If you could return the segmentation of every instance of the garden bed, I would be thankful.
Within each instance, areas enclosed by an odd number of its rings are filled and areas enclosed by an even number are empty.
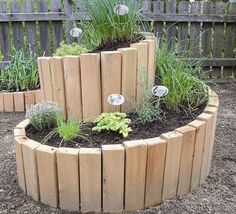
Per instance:
[[[28,108],[35,104],[36,103],[40,102],[43,100],[42,91],[40,90],[31,90],[33,91],[14,92],[0,92],[0,112],[23,112]]]
[[[82,212],[93,211],[118,212],[141,209],[155,205],[167,199],[187,193],[194,189],[205,180],[209,173],[213,149],[217,111],[219,104],[217,95],[211,91],[209,102],[203,113],[198,116],[197,119],[181,127],[177,128],[173,131],[159,135],[154,138],[148,138],[140,140],[127,141],[122,144],[114,145],[103,145],[101,149],[97,148],[82,148],[78,149],[64,148],[59,148],[43,145],[26,137],[26,129],[29,125],[29,121],[25,120],[16,127],[14,131],[16,150],[18,181],[21,188],[26,194],[36,200],[54,207],[58,207],[72,211],[76,211],[81,210]]]

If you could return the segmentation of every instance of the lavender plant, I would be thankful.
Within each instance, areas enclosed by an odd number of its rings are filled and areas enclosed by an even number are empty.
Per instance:
[[[56,103],[52,102],[43,102],[35,105],[34,105],[26,111],[26,116],[30,121],[32,125],[36,130],[41,131],[44,129],[48,129],[56,125],[56,117],[59,113],[60,115],[60,110]]]

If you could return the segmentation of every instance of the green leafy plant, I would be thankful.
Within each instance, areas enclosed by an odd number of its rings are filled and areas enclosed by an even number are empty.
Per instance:
[[[84,47],[80,45],[77,43],[73,43],[69,45],[64,42],[62,42],[59,48],[56,50],[54,55],[57,56],[70,56],[68,55],[74,56],[78,56],[82,54],[83,53],[85,53],[89,51]]]
[[[56,130],[59,135],[63,140],[64,141],[71,141],[78,137],[84,137],[81,134],[81,132],[82,122],[74,120],[68,119],[70,120],[65,121],[61,115],[57,115],[56,119],[57,125],[57,126]]]
[[[35,129],[39,131],[41,131],[44,129],[48,129],[54,127],[56,124],[56,117],[60,112],[60,111],[56,103],[52,102],[44,102],[33,105],[31,108],[30,108],[26,110],[26,116],[30,121],[30,122]]]
[[[164,102],[168,108],[173,108],[177,110],[182,109],[191,112],[195,110],[198,106],[207,102],[208,98],[208,91],[206,83],[204,79],[204,73],[202,70],[201,66],[203,59],[197,60],[191,64],[187,60],[191,50],[185,52],[181,50],[180,46],[177,44],[171,47],[167,47],[166,43],[161,43],[161,48],[159,48],[157,56],[157,63],[156,65],[157,75],[162,85],[166,86],[169,90],[169,94],[164,98]]]
[[[127,138],[130,131],[131,133],[132,129],[128,126],[131,122],[131,120],[126,117],[128,116],[124,113],[116,112],[112,113],[102,113],[95,121],[96,126],[91,130],[100,132],[106,130],[104,131],[108,131],[119,132],[125,138]]]
[[[84,21],[81,23],[84,33],[82,38],[82,42],[91,50],[95,49],[101,45],[107,45],[111,44],[115,42],[127,41],[131,41],[135,39],[141,30],[139,23],[142,23],[140,19],[141,14],[139,9],[140,1],[136,0],[123,0],[119,1],[115,0],[101,0],[97,1],[89,0],[83,0],[82,2],[84,7],[89,14],[91,21]],[[125,15],[117,15],[114,11],[115,6],[120,5],[120,4],[125,5],[129,8],[129,12]],[[137,20],[140,20],[138,24]]]
[[[22,50],[18,51],[15,51],[14,55],[13,55],[10,63],[5,69],[1,70],[0,71],[0,91],[23,91],[37,89],[39,86],[39,76],[36,56],[30,53],[28,57],[26,54],[24,54]]]

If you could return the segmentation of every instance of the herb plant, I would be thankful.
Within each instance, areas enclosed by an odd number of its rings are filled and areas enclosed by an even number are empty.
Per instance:
[[[105,131],[109,131],[118,132],[125,138],[127,138],[130,131],[131,133],[132,129],[128,126],[131,122],[131,120],[126,117],[128,116],[124,113],[116,112],[113,113],[103,113],[95,120],[96,126],[91,130],[94,131],[99,131],[97,132]]]
[[[35,129],[39,131],[41,131],[44,129],[48,129],[54,127],[56,124],[56,117],[60,112],[60,111],[56,103],[52,102],[44,102],[33,105],[31,108],[30,108],[26,110],[26,116],[30,121],[30,122]]]
[[[28,57],[26,54],[24,54],[22,50],[18,51],[15,51],[15,53],[12,57],[11,63],[4,69],[0,71],[0,91],[23,91],[37,89],[39,86],[39,76],[36,56],[30,53]]]
[[[204,74],[201,67],[202,60],[195,61],[193,64],[189,64],[187,57],[189,55],[189,51],[185,53],[183,52],[179,53],[180,48],[178,44],[170,48],[164,43],[162,43],[157,55],[157,61],[156,68],[158,77],[162,85],[166,86],[169,90],[169,94],[164,98],[165,105],[169,108],[173,108],[177,110],[183,109],[189,112],[193,111],[200,105],[205,103],[208,99],[208,90],[204,80],[203,81]]]
[[[56,50],[54,55],[57,56],[70,56],[68,55],[74,56],[78,56],[82,54],[83,53],[85,53],[89,51],[84,47],[80,45],[77,43],[73,43],[69,45],[64,42],[62,42],[59,48]]]
[[[114,42],[122,42],[130,41],[134,40],[136,36],[140,33],[140,27],[137,21],[140,16],[139,5],[140,7],[140,1],[136,0],[123,0],[119,1],[115,0],[101,0],[97,1],[91,0],[83,0],[82,2],[84,7],[89,14],[91,21],[84,21],[81,23],[84,33],[82,40],[89,49],[91,50],[95,49],[101,45],[110,45]],[[118,5],[122,5],[120,4],[125,5],[129,8],[129,12],[124,15],[119,15],[114,12],[114,8]]]

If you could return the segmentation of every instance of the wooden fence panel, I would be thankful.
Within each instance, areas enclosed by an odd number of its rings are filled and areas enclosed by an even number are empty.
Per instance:
[[[70,30],[73,26],[73,22],[70,20],[66,20],[65,23],[65,31],[66,41],[69,45],[70,44],[73,42],[73,38],[70,34]],[[73,2],[70,0],[64,0],[64,9],[65,13],[69,15],[70,16],[72,15],[73,11]]]
[[[19,50],[23,48],[24,41],[23,38],[22,23],[20,22],[13,22],[12,25],[13,34],[13,38],[14,46],[16,50]],[[11,6],[11,13],[20,13],[21,11],[21,6],[17,0],[13,0],[11,3],[10,8]]]
[[[162,40],[163,36],[163,22],[160,22],[158,21],[154,23],[154,32],[155,36],[161,40]],[[158,0],[156,1],[154,1],[153,4],[153,13],[157,13],[156,14],[160,13],[164,13],[164,1]]]
[[[10,40],[9,27],[9,23],[5,22],[1,23],[0,24],[0,41],[1,49],[3,56],[3,60],[6,61],[7,61],[11,59],[11,53]],[[2,2],[0,2],[0,13],[6,13],[6,2],[4,1]]]
[[[28,21],[30,22],[25,22],[26,33],[27,45],[27,46],[33,54],[36,54],[37,52],[37,45],[36,28],[36,23],[31,21],[32,22]],[[34,12],[33,1],[31,0],[25,0],[24,7],[24,12],[27,13],[32,13]]]
[[[40,41],[40,43],[41,47],[43,51],[44,52],[39,53],[39,54],[47,56],[49,56],[51,55],[50,40],[49,30],[49,26],[47,21],[42,21],[44,22],[39,22]],[[37,0],[37,4],[38,12],[48,12],[47,1],[48,0]]]

